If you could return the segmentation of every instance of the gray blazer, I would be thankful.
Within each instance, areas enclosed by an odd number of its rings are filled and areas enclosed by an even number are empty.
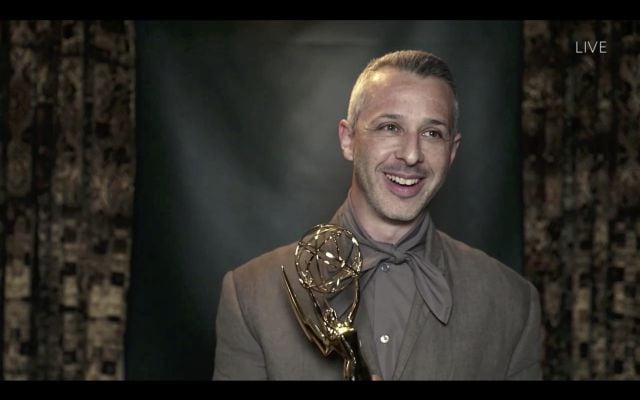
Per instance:
[[[445,267],[453,292],[453,311],[449,321],[445,326],[433,316],[419,295],[415,297],[393,378],[397,380],[475,380],[542,379],[541,366],[543,334],[538,293],[534,286],[515,272],[484,253],[451,238],[436,230],[431,248],[441,254],[435,259]],[[297,277],[293,263],[294,243],[263,254],[224,276],[216,323],[217,344],[213,379],[342,380],[342,360],[334,354],[326,358],[307,340],[295,317],[283,286],[280,268],[283,264],[291,281]],[[363,355],[373,374],[379,371],[365,306],[359,308],[355,324],[361,343]],[[306,296],[300,288],[298,298]]]

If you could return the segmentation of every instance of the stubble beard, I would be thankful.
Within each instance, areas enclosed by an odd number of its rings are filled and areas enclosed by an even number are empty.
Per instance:
[[[427,206],[437,189],[430,191],[426,194],[420,193],[417,198],[411,199],[411,205],[403,205],[401,199],[394,199],[392,193],[384,194],[385,189],[382,183],[377,183],[376,179],[378,172],[376,168],[370,167],[368,163],[360,161],[354,163],[354,170],[356,182],[359,186],[366,200],[372,209],[380,216],[384,219],[393,223],[404,223],[414,221]],[[366,173],[369,170],[374,171],[370,174]],[[433,176],[428,176],[423,179],[429,179]]]

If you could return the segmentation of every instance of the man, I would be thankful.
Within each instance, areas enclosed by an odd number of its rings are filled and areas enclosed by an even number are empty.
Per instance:
[[[420,51],[398,51],[371,61],[359,77],[352,91],[347,119],[339,121],[338,134],[343,156],[354,164],[352,182],[347,198],[330,222],[351,230],[359,241],[363,256],[361,287],[362,302],[355,323],[361,344],[361,351],[374,377],[387,380],[412,379],[541,379],[542,334],[538,292],[528,281],[496,260],[436,230],[426,207],[443,183],[461,142],[461,135],[457,130],[458,108],[453,78],[447,65],[434,55]],[[217,343],[214,379],[342,379],[342,361],[337,357],[325,358],[305,337],[290,306],[282,281],[280,266],[284,265],[289,276],[297,276],[293,264],[295,243],[262,255],[225,275],[217,318]]]

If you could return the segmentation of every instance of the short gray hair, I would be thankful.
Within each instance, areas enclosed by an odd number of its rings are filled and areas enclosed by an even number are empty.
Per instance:
[[[440,58],[428,52],[417,50],[402,50],[386,54],[381,57],[371,60],[359,76],[352,90],[348,110],[347,121],[354,127],[365,99],[365,87],[367,82],[373,73],[387,67],[414,73],[423,78],[432,77],[436,77],[444,80],[451,89],[454,97],[453,124],[452,134],[457,132],[459,109],[456,88],[453,76],[447,64]]]

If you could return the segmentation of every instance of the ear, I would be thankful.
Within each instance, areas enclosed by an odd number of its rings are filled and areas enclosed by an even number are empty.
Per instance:
[[[339,123],[338,130],[338,134],[341,148],[342,152],[344,158],[349,161],[353,161],[354,134],[354,131],[349,122],[343,119]]]
[[[459,132],[455,134],[455,135],[452,142],[452,147],[450,155],[449,168],[452,165],[454,160],[457,153],[457,151],[461,142],[462,136],[460,132]]]

